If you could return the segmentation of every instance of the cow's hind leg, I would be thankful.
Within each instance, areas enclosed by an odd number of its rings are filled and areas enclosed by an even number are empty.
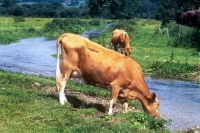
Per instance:
[[[62,86],[59,92],[59,101],[61,105],[62,103],[62,105],[66,102],[68,102],[66,97],[64,91],[66,84],[67,80],[68,81],[70,74],[68,73],[69,74],[65,74],[65,75],[61,82],[61,86]]]
[[[111,95],[110,100],[111,98],[110,103],[110,105],[108,115],[112,115],[113,111],[113,106],[116,102],[118,95],[121,89],[120,87],[111,87]]]

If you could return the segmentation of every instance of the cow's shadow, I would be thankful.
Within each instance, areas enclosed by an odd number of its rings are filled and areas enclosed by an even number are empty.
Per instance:
[[[79,98],[76,96],[70,95],[66,95],[66,97],[68,101],[71,105],[72,107],[77,109],[82,108],[95,108],[99,111],[103,113],[106,113],[108,110],[108,106],[102,104],[96,103],[87,103],[83,100]],[[45,96],[50,97],[53,99],[56,99],[59,103],[58,99],[59,99],[58,95],[54,94],[50,94]]]
[[[68,95],[66,95],[68,102],[75,108],[95,108],[99,111],[105,113],[107,112],[107,107],[101,104],[95,103],[87,103],[76,96]]]

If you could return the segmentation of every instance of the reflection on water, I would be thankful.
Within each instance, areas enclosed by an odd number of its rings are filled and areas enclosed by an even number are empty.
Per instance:
[[[172,124],[168,126],[169,129],[175,131],[187,128],[193,126],[200,126],[200,117],[199,113],[200,107],[200,85],[192,82],[174,80],[162,79],[154,79],[149,76],[146,76],[145,79],[151,91],[156,93],[160,104],[159,108],[162,116],[166,119],[172,119]],[[56,40],[53,40],[42,37],[35,37],[37,38],[24,39],[17,43],[13,43],[9,45],[5,46],[0,46],[0,69],[2,69],[10,71],[26,73],[31,74],[39,74],[47,76],[55,76],[56,64],[56,59],[52,55],[56,53]],[[95,35],[99,33],[93,34]]]

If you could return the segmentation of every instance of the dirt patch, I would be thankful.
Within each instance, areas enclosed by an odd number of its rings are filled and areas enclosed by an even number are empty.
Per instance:
[[[72,110],[75,110],[82,107],[91,108],[89,107],[94,107],[99,111],[102,113],[107,113],[109,108],[109,99],[108,99],[101,97],[87,95],[80,92],[73,91],[68,89],[65,89],[65,94],[69,103],[74,107]],[[116,114],[124,112],[124,110],[121,104],[119,103],[118,103],[114,106],[113,110],[113,114]],[[56,91],[55,87],[46,87],[48,88],[44,88],[43,90],[45,93],[53,95],[58,95]],[[128,109],[129,112],[139,112],[141,111],[134,108],[136,107],[130,106],[129,106]],[[57,100],[58,100],[58,96],[57,96]]]

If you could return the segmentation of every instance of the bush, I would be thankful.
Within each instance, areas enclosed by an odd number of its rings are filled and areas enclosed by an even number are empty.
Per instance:
[[[133,28],[134,27],[132,26],[136,24],[134,19],[129,19],[131,20],[123,20],[121,21],[113,27],[113,31],[115,29],[122,29],[128,32],[133,32],[136,30]]]
[[[25,22],[25,19],[22,17],[14,17],[14,22]]]
[[[169,23],[162,27],[162,29],[163,29],[167,28],[169,31],[169,35],[174,38],[172,42],[167,44],[170,45],[177,47],[199,47],[199,32],[197,28],[189,27],[180,25],[173,22],[172,22],[170,23]]]
[[[193,28],[187,28],[187,30],[183,30],[180,34],[180,36],[177,35],[174,39],[173,45],[176,47],[198,47],[199,45],[199,39],[198,37],[199,33],[197,29]]]
[[[91,25],[96,26],[100,26],[101,22],[101,19],[93,19],[88,23]]]
[[[47,32],[55,33],[56,32],[60,33],[67,32],[76,33],[76,34],[84,32],[85,30],[89,30],[89,25],[87,21],[81,21],[80,19],[70,18],[63,19],[59,18],[55,18],[57,19],[54,19],[50,22],[45,25],[44,31]]]
[[[36,31],[35,28],[31,27],[26,31],[29,33],[35,32]]]
[[[194,72],[197,67],[198,66],[192,66],[186,63],[175,62],[171,61],[162,62],[158,61],[156,61],[152,63],[150,67],[151,68],[151,72],[155,75],[162,75],[164,77],[169,77],[167,78],[173,77],[188,78],[188,77],[190,74],[190,73]]]

